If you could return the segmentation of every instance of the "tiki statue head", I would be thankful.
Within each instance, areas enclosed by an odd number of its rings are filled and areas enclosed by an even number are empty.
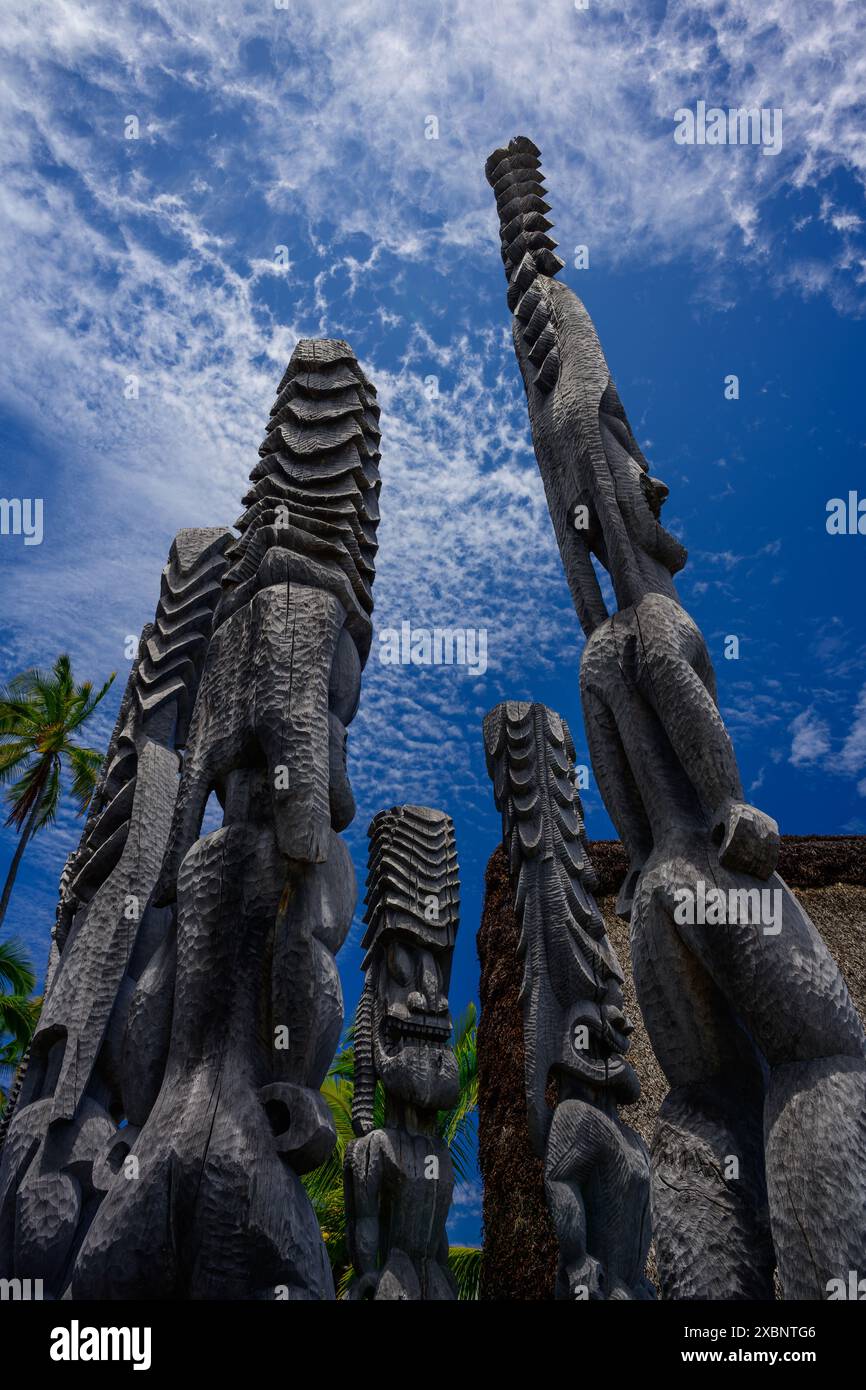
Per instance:
[[[442,812],[406,805],[377,815],[369,828],[370,845],[364,962],[366,980],[356,1019],[354,1128],[361,1135],[373,1127],[373,1096],[376,1078],[382,1081],[387,1102],[430,1116],[456,1103],[459,1082],[456,1058],[449,1045],[452,1025],[447,995],[460,904],[452,821]]]

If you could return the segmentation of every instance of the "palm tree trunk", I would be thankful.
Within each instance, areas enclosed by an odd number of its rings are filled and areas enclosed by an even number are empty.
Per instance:
[[[34,828],[42,802],[42,793],[41,791],[34,804],[23,830],[20,835],[18,844],[9,869],[0,902],[0,928],[3,924],[17,873],[25,849]]]

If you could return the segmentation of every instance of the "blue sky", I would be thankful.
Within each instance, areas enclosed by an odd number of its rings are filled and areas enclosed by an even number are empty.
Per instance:
[[[126,676],[125,640],[151,618],[170,540],[179,527],[234,522],[278,380],[298,336],[345,336],[380,392],[383,438],[376,626],[487,628],[489,670],[382,666],[375,642],[349,744],[358,816],[347,838],[363,878],[366,827],[376,810],[403,800],[444,807],[456,820],[464,905],[451,994],[455,1013],[478,995],[475,944],[486,860],[500,835],[479,737],[482,714],[503,697],[543,700],[566,717],[586,762],[577,680],[582,637],[564,582],[534,459],[510,331],[493,198],[483,176],[486,155],[519,132],[540,145],[565,278],[589,306],[636,435],[671,492],[664,518],[691,551],[679,592],[704,631],[716,664],[722,707],[751,797],[790,833],[866,833],[866,641],[862,623],[866,536],[828,536],[827,500],[866,490],[864,395],[864,11],[860,0],[610,3],[500,0],[494,5],[313,0],[116,4],[101,0],[12,0],[3,32],[3,195],[0,227],[2,496],[45,499],[43,544],[0,536],[0,666],[4,677],[69,650],[79,677],[119,676],[89,738],[104,747]],[[70,811],[28,851],[7,922],[43,964],[62,862],[81,830]],[[674,111],[697,103],[782,109],[783,149],[675,144]],[[340,958],[349,1012],[361,987],[358,923]],[[459,1193],[453,1238],[478,1238],[478,1186]],[[592,838],[613,834],[593,782],[584,799]],[[726,635],[740,637],[740,660],[723,659]],[[740,399],[725,400],[724,378],[739,376]],[[589,269],[572,267],[577,244],[589,246]],[[1,832],[0,871],[15,847]],[[138,400],[123,393],[130,373],[138,377]]]

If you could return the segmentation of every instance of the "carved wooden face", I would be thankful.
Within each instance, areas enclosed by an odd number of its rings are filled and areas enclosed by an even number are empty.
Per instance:
[[[515,348],[525,381],[535,450],[571,587],[589,585],[597,610],[601,600],[589,570],[576,562],[571,552],[593,553],[610,574],[620,608],[638,599],[648,588],[667,593],[671,576],[682,568],[687,558],[684,547],[660,523],[660,513],[669,489],[651,474],[622,408],[590,316],[577,296],[566,286],[540,276],[533,287],[542,295],[555,329],[560,365],[556,383],[547,391],[535,386],[537,372],[521,334],[520,318],[515,318]]]
[[[629,1037],[634,1028],[623,1012],[621,992],[616,980],[610,980],[604,996],[600,1001],[580,1000],[568,1011],[561,1065],[564,1070],[592,1087],[618,1091],[623,1099],[635,1099],[639,1092],[637,1077],[624,1055],[630,1046]]]
[[[605,456],[606,468],[595,482],[596,493],[613,481],[616,502],[633,545],[660,562],[673,574],[685,563],[685,553],[682,546],[660,523],[661,510],[670,490],[660,479],[652,477],[636,443],[622,419],[599,409],[598,425]]]
[[[383,934],[372,967],[374,974],[373,1051],[375,1070],[391,1096],[427,1112],[451,1107],[457,1100],[459,1088],[457,1061],[449,1045],[452,1026],[446,991],[451,949],[440,949],[407,933],[392,931]]]

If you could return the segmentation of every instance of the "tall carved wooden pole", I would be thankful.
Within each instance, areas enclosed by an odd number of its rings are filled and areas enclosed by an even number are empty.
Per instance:
[[[448,1265],[446,1226],[453,1189],[453,1170],[447,1143],[436,1132],[437,1113],[456,1104],[459,1090],[458,1064],[449,1044],[452,1027],[447,994],[459,911],[459,886],[453,823],[444,812],[408,805],[379,813],[370,825],[364,970],[366,977],[355,1026],[355,1081],[352,1117],[357,1139],[348,1146],[344,1169],[348,1245],[356,1276],[350,1298],[381,1301],[450,1300],[457,1296]],[[383,1087],[385,1108],[382,1124],[375,1123],[374,1104],[377,1080]]]
[[[115,1175],[109,1164],[119,1162],[135,1138],[124,1103],[123,1040],[129,1002],[144,966],[169,926],[166,911],[144,913],[160,870],[177,793],[179,760],[206,655],[231,533],[224,529],[182,530],[172,544],[154,621],[144,628],[79,848],[66,864],[48,966],[44,1004],[31,1044],[28,1065],[7,1130],[0,1166],[0,1276],[41,1279],[47,1296],[59,1298],[68,1283],[71,1267],[95,1210]]]
[[[496,706],[483,720],[487,762],[503,824],[503,839],[513,886],[523,968],[522,1005],[528,1130],[533,1149],[544,1161],[545,1197],[560,1248],[556,1297],[577,1300],[653,1298],[654,1292],[643,1274],[651,1235],[649,1158],[642,1140],[621,1119],[617,1105],[635,1101],[641,1093],[638,1079],[626,1058],[632,1028],[623,1011],[622,972],[592,894],[595,878],[587,854],[581,804],[574,780],[574,748],[567,725],[544,705],[509,702]],[[555,1109],[547,1103],[550,1085],[557,1091]]]
[[[76,934],[63,947],[48,999],[44,1065],[27,1070],[48,1094],[48,1118],[22,1093],[4,1153],[3,1245],[18,1275],[46,1276],[43,1246],[55,1239],[52,1291],[78,1298],[333,1299],[332,1276],[316,1219],[298,1176],[325,1160],[336,1138],[320,1089],[342,1030],[342,995],[334,957],[350,927],[357,891],[350,856],[338,833],[355,814],[345,763],[346,729],[357,708],[362,667],[369,652],[379,484],[376,394],[345,342],[301,341],[282,381],[233,541],[189,731],[176,803],[176,757],[165,767],[162,830],[157,837],[146,807],[130,832],[148,867],[135,881],[144,913],[128,987],[96,993],[112,1024],[103,1043],[100,1017],[72,1045],[67,1024],[84,1006],[74,1001],[76,979],[99,980],[106,939],[76,948]],[[71,1084],[81,1086],[82,1058],[95,1055],[99,1110],[82,1110],[47,1172],[33,1166],[29,1126],[73,1120]],[[223,826],[201,837],[202,819],[211,793],[223,807]],[[124,935],[120,904],[112,903],[105,939]],[[61,1251],[53,1233],[68,1219],[71,1234]],[[26,1231],[29,1242],[7,1241],[10,1224]],[[69,974],[68,999],[58,991]]]
[[[843,979],[815,928],[775,870],[780,841],[775,821],[745,801],[736,759],[718,708],[714,672],[703,636],[680,602],[672,577],[687,561],[683,547],[659,522],[667,487],[651,475],[621,403],[589,315],[580,300],[554,277],[562,267],[551,240],[538,148],[521,136],[490,156],[485,170],[497,200],[515,350],[524,380],[535,450],[570,591],[587,638],[581,662],[581,695],[595,779],[631,860],[618,908],[630,916],[633,965],[640,1006],[669,1086],[652,1147],[654,1228],[663,1293],[672,1298],[772,1298],[775,1263],[787,1298],[825,1299],[832,1281],[866,1269],[866,1036]],[[608,613],[592,560],[608,570],[618,608]]]

